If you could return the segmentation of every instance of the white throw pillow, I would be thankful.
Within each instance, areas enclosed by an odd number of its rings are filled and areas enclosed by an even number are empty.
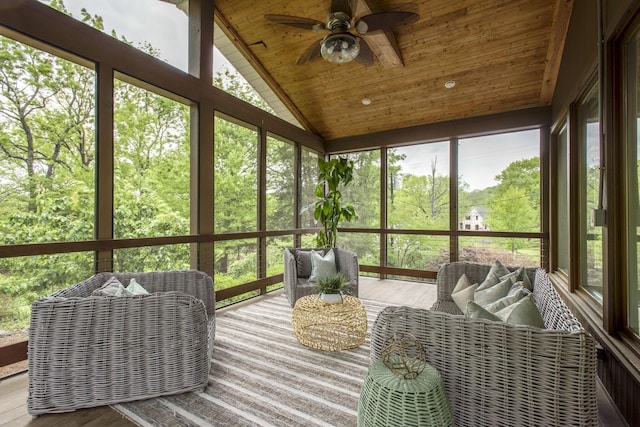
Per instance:
[[[465,312],[467,305],[468,301],[473,301],[475,292],[478,286],[478,284],[471,285],[471,284],[465,273],[459,279],[455,287],[452,292],[451,297],[462,312]]]
[[[324,257],[320,254],[314,251],[311,251],[311,264],[312,268],[310,278],[309,276],[309,281],[315,283],[326,277],[329,277],[337,274],[337,270],[335,260],[335,255],[333,249],[330,249]]]

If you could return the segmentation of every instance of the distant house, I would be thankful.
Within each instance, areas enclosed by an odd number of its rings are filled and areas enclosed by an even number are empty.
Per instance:
[[[480,209],[472,207],[467,215],[466,215],[464,220],[459,223],[459,230],[469,230],[478,231],[489,230],[488,226],[484,224],[484,219],[482,213],[484,213],[486,209]]]

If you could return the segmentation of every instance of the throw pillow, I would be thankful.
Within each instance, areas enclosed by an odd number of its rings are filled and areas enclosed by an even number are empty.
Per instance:
[[[502,298],[501,298],[494,302],[484,306],[486,310],[492,313],[495,313],[500,310],[518,301],[523,298],[527,295],[523,290],[519,289],[517,291]]]
[[[501,321],[501,319],[495,315],[473,301],[469,301],[466,308],[465,312],[465,316],[469,318],[481,318],[496,321]]]
[[[508,277],[515,283],[522,282],[524,286],[528,289],[532,290],[533,289],[527,273],[525,267],[519,267],[519,268],[508,274],[500,277],[501,281]]]
[[[103,286],[93,292],[92,295],[97,296],[124,296],[148,294],[147,290],[139,284],[132,278],[128,286],[125,288],[123,284],[113,275]]]
[[[111,276],[101,287],[93,291],[91,295],[100,296],[120,296],[124,289],[125,289],[121,282],[114,276]]]
[[[520,281],[515,283],[514,284],[509,291],[507,295],[511,296],[519,292],[520,291],[524,292],[525,296],[530,294],[533,292],[524,286],[524,282]]]
[[[513,285],[511,279],[507,279],[490,287],[481,290],[477,289],[474,294],[474,300],[478,305],[484,306],[492,303],[506,296],[509,291]]]
[[[148,292],[144,287],[137,283],[135,279],[133,277],[130,281],[129,285],[127,286],[126,290],[129,295],[139,295],[148,294]]]
[[[478,291],[494,285],[500,282],[499,278],[511,272],[498,260],[496,260],[490,269],[485,279],[478,288]]]
[[[324,257],[313,250],[310,255],[312,268],[309,278],[309,282],[317,282],[323,278],[337,274],[337,270],[335,260],[335,255],[333,249],[330,249]]]
[[[463,274],[458,281],[455,287],[452,292],[451,297],[463,313],[466,309],[468,301],[473,301],[475,292],[478,286],[478,284],[471,285],[471,284],[466,274]]]
[[[495,313],[495,315],[507,323],[532,326],[540,328],[545,328],[544,322],[538,308],[535,303],[532,295],[529,295]]]
[[[293,252],[295,258],[296,264],[296,272],[298,277],[307,278],[311,273],[311,261],[310,256],[311,250],[304,250],[294,249]]]

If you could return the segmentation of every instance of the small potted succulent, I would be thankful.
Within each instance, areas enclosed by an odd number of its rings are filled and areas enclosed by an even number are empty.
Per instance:
[[[327,276],[318,280],[316,287],[318,291],[320,300],[326,303],[332,304],[335,303],[341,303],[343,300],[343,290],[347,285],[347,281],[342,273],[338,273],[333,275]]]

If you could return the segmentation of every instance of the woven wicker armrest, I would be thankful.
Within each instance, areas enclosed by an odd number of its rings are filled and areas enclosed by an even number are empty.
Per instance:
[[[335,248],[336,258],[336,262],[337,270],[342,273],[349,284],[349,288],[353,296],[358,296],[359,278],[359,265],[357,253],[351,251],[339,248]]]

